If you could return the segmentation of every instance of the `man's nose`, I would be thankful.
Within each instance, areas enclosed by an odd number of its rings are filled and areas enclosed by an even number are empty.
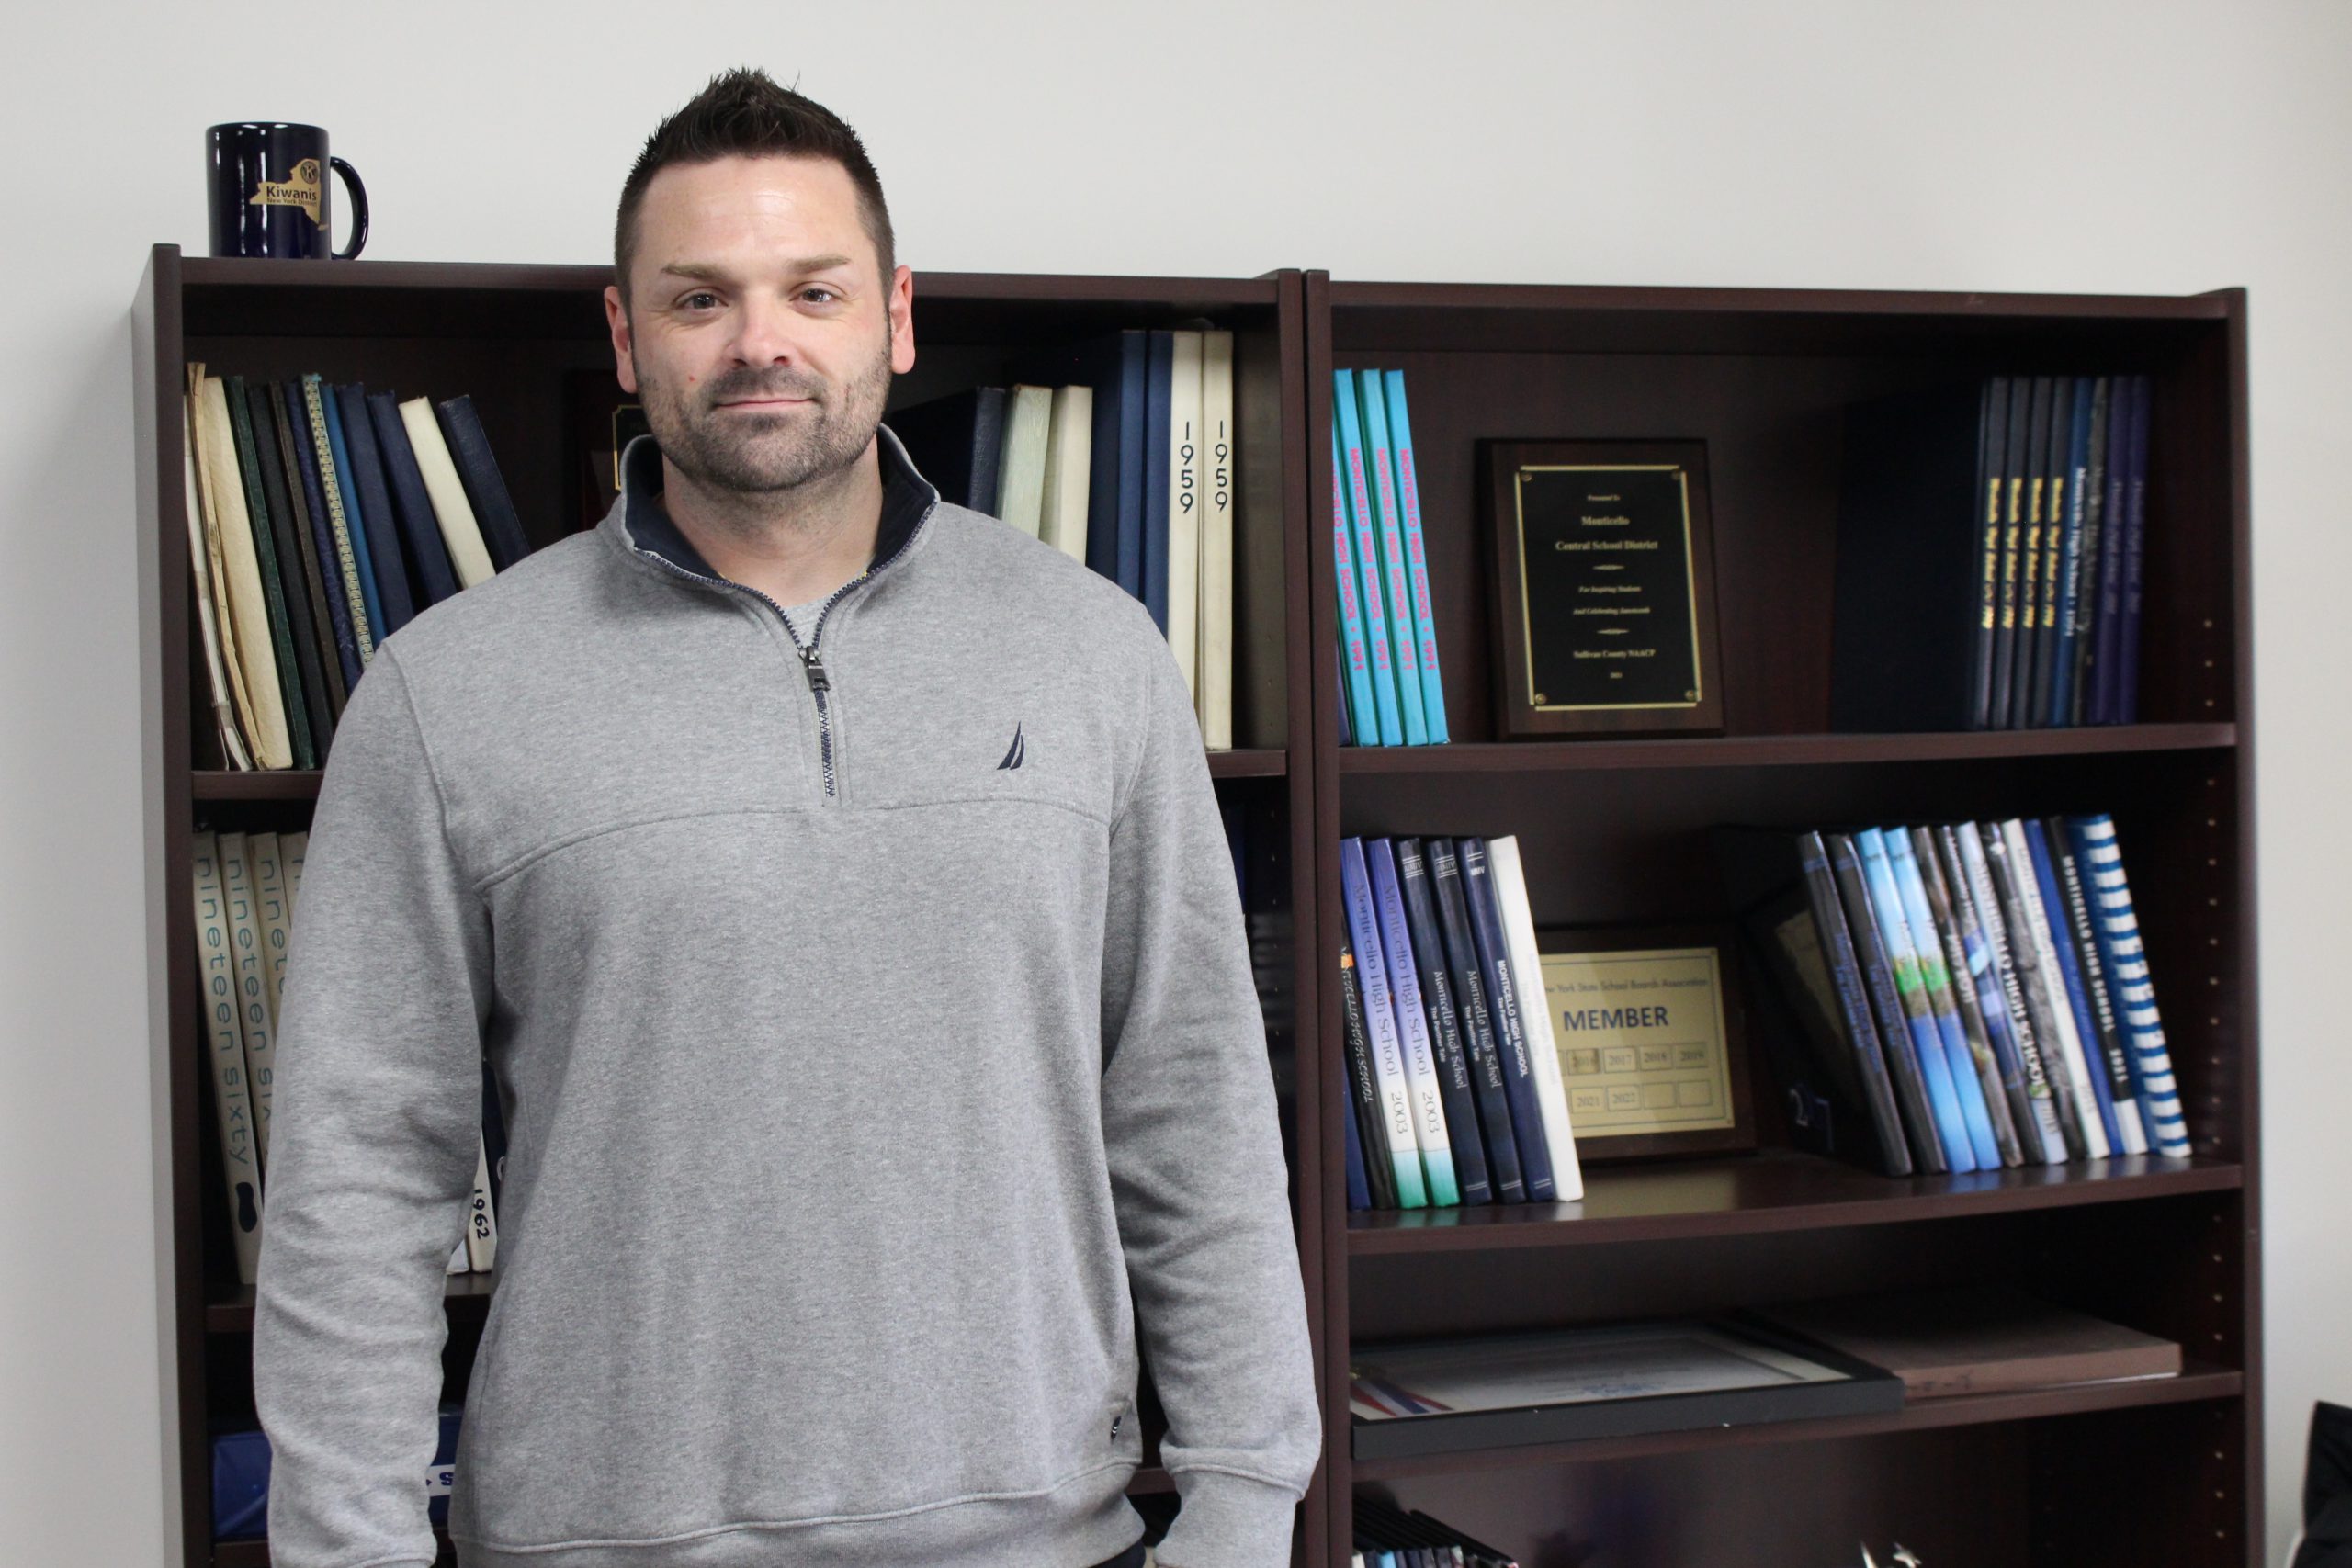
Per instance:
[[[738,329],[732,346],[735,357],[748,366],[802,366],[805,360],[797,331],[799,320],[787,301],[755,293],[742,300],[738,319]]]

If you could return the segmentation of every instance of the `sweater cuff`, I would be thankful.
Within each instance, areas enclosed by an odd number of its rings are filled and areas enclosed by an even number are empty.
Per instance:
[[[1226,1472],[1186,1469],[1173,1472],[1182,1501],[1179,1512],[1154,1552],[1159,1568],[1288,1568],[1292,1558],[1292,1540],[1298,1496],[1287,1489]]]

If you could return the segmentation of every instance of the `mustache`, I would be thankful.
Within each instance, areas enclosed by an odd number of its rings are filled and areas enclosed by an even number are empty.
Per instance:
[[[714,404],[734,401],[783,398],[821,400],[824,385],[820,378],[796,372],[736,369],[714,378],[705,385],[707,400]]]

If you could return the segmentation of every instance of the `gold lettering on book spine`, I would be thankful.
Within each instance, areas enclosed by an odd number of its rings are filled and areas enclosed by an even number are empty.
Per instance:
[[[1995,627],[1998,597],[1998,567],[2001,516],[2001,480],[1996,477],[1989,481],[1985,521],[1986,528],[1983,559],[1983,591],[1982,627],[1989,631]]]

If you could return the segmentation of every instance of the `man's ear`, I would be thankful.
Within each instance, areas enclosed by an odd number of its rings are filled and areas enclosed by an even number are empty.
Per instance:
[[[622,389],[633,394],[639,390],[634,367],[632,337],[628,311],[617,287],[608,285],[603,294],[616,361],[616,376]]]
[[[913,276],[910,267],[901,265],[895,269],[888,299],[888,311],[891,332],[891,364],[894,373],[902,375],[912,368],[916,356],[911,311]]]

